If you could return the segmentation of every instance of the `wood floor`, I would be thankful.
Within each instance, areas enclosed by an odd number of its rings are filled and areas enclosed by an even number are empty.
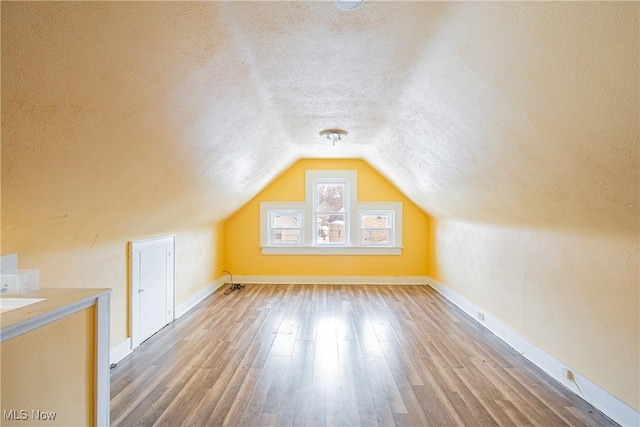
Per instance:
[[[603,426],[615,424],[581,399],[572,394],[427,286],[250,285],[227,296],[220,289],[193,310],[152,337],[112,369],[111,416],[113,426],[206,426],[210,425],[251,426],[529,426]]]

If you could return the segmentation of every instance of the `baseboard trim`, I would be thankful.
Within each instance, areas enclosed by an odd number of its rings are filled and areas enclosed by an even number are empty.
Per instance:
[[[640,412],[620,400],[573,369],[535,345],[459,294],[448,287],[427,276],[248,276],[235,275],[233,283],[248,284],[331,284],[354,285],[364,284],[381,285],[428,285],[506,343],[577,395],[582,398],[621,426],[640,426]],[[175,308],[176,318],[181,317],[203,300],[228,282],[226,276],[215,281]],[[131,352],[131,338],[128,338],[111,349],[110,354],[111,363],[118,362]],[[569,380],[562,374],[566,368],[573,372],[574,380]],[[477,317],[479,312],[484,312],[484,320],[480,321]]]
[[[130,337],[123,341],[119,344],[110,349],[110,364],[116,363],[120,361],[130,353],[132,352],[132,341]]]
[[[535,345],[459,294],[446,286],[428,277],[428,285],[506,343],[577,395],[592,405],[605,415],[622,426],[640,426],[640,412],[620,400],[573,369]],[[566,368],[573,373],[574,379],[569,381],[563,373]],[[484,321],[478,319],[478,312],[484,312]]]
[[[177,306],[175,311],[176,319],[187,313],[190,310],[220,287],[224,285],[226,281],[225,278],[220,278],[198,292],[181,304]],[[110,363],[117,363],[133,351],[132,344],[132,338],[130,337],[110,349]]]
[[[227,277],[221,277],[189,298],[185,301],[176,307],[175,314],[176,312],[176,319],[182,316],[188,312],[200,302],[210,295],[216,290],[224,285],[227,281]]]
[[[246,276],[234,275],[234,282],[242,284],[328,284],[351,285],[371,284],[376,285],[428,285],[430,277],[424,276]]]

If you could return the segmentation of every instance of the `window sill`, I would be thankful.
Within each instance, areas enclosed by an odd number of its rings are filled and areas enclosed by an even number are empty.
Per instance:
[[[360,246],[336,246],[332,247],[308,246],[261,246],[262,255],[401,255],[402,247]]]

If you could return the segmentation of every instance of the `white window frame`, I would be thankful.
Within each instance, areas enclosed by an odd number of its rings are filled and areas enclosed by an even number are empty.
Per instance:
[[[272,209],[267,211],[268,231],[267,239],[268,245],[275,246],[300,246],[304,244],[304,225],[305,221],[304,216],[304,210],[300,209],[296,210],[286,209],[288,210],[282,210]],[[274,238],[274,230],[300,230],[300,240],[296,243],[290,243],[276,242]],[[272,219],[274,215],[291,216],[300,216],[300,223],[299,227],[272,227]]]
[[[305,202],[260,202],[260,245],[263,254],[286,255],[401,255],[402,247],[402,202],[395,202],[361,203],[357,201],[357,170],[307,170],[305,176]],[[317,243],[316,191],[317,184],[323,182],[346,183],[345,192],[345,243]],[[392,212],[394,223],[392,228],[393,240],[388,244],[363,244],[361,240],[361,230],[360,219],[361,212],[366,213],[376,212],[385,213]],[[271,243],[270,216],[272,212],[302,212],[302,226],[300,244],[279,243],[275,244]]]
[[[358,213],[358,230],[359,244],[362,246],[395,246],[395,210],[369,210],[361,209]],[[368,243],[364,242],[363,233],[368,230],[372,231],[387,230],[388,232],[388,241],[384,243]],[[384,228],[368,228],[364,227],[363,220],[363,216],[386,216],[389,220],[389,226]]]
[[[300,203],[262,202],[260,205],[260,241],[261,247],[298,247],[306,245],[306,229],[305,225],[306,221],[306,207],[304,202]],[[278,243],[273,242],[271,230],[271,215],[279,213],[292,213],[301,214],[302,222],[300,242],[296,244]]]
[[[311,224],[312,228],[313,246],[350,246],[350,214],[352,210],[350,204],[351,197],[350,186],[351,183],[349,179],[331,177],[333,178],[313,178],[312,195],[313,214]],[[318,222],[318,217],[322,215],[343,215],[345,219],[345,233],[344,242],[319,242],[318,237],[319,233]],[[318,192],[319,186],[323,184],[340,184],[344,185],[344,211],[326,212],[320,212],[318,204],[319,197]]]

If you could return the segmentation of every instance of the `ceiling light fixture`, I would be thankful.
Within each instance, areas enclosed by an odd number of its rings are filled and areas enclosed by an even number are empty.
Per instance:
[[[347,136],[348,132],[344,130],[338,129],[326,129],[324,130],[323,130],[319,133],[322,138],[332,142],[332,146],[333,144],[335,147],[335,143],[341,140],[345,137]]]
[[[338,8],[342,10],[349,11],[355,10],[359,8],[364,4],[364,0],[336,0],[335,3]]]

